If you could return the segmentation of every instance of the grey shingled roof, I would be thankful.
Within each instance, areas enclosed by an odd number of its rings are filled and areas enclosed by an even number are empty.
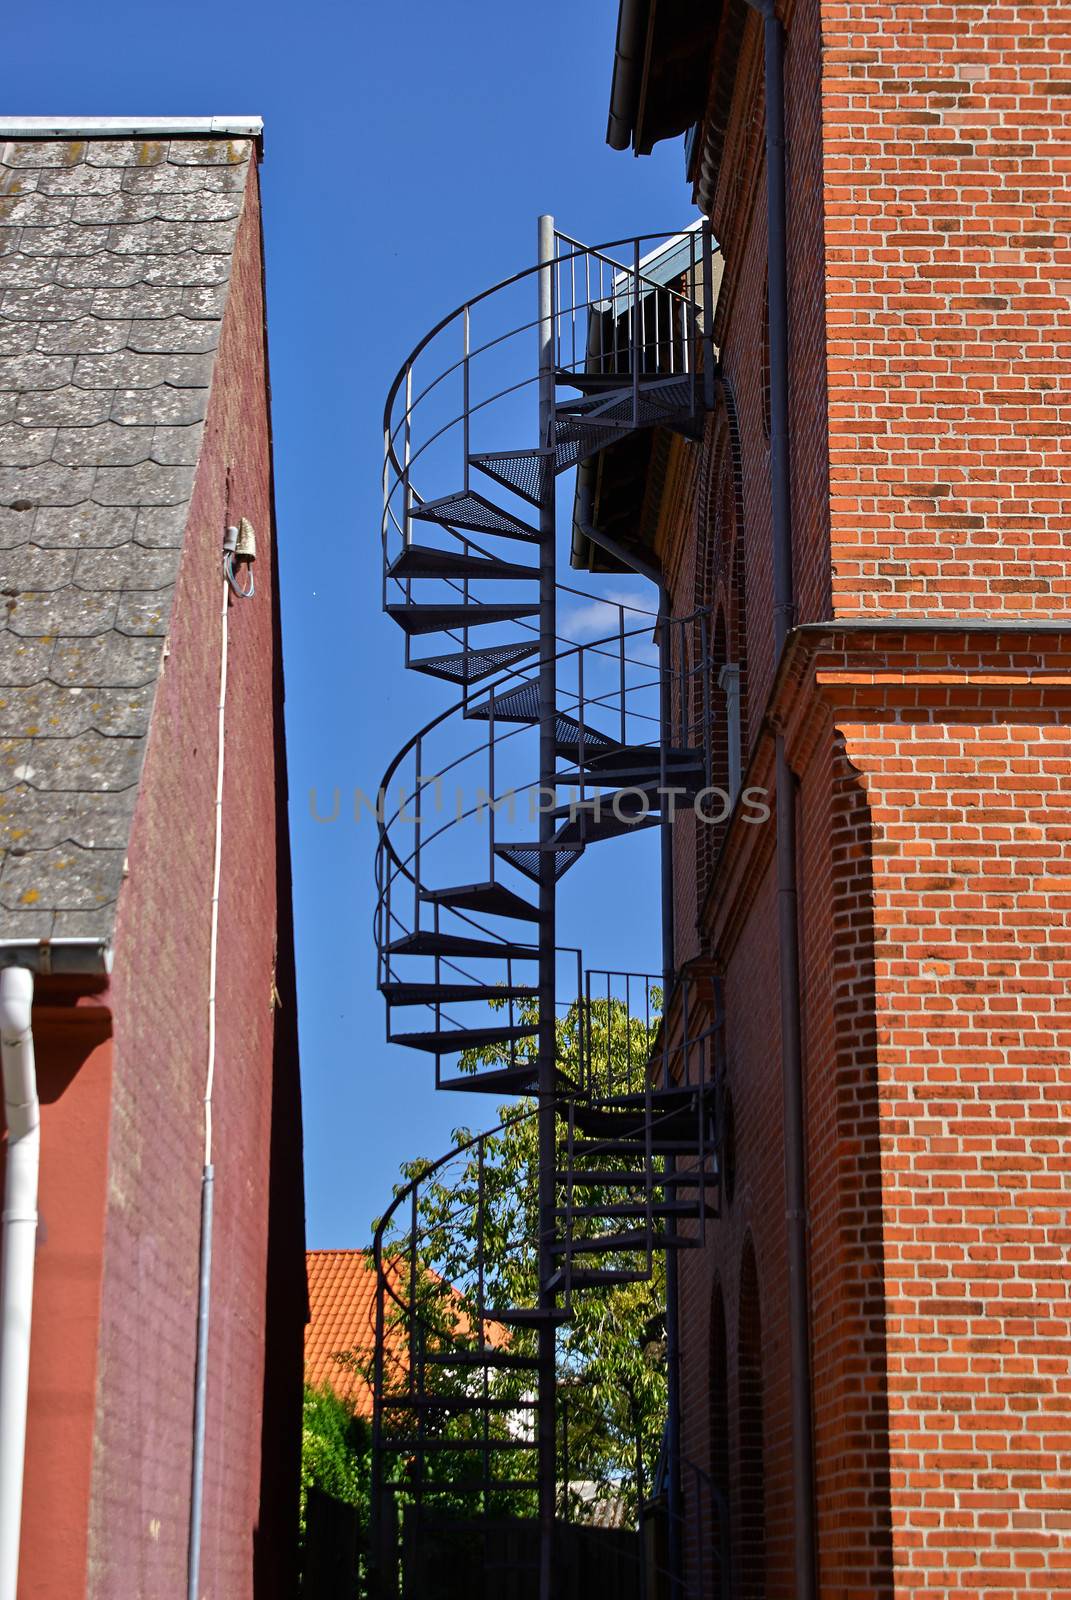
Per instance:
[[[45,940],[110,944],[136,794],[190,500],[252,144],[248,138],[8,140],[0,122],[0,881],[0,949]]]

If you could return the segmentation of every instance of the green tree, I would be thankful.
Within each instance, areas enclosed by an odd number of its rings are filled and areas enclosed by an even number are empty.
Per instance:
[[[592,1498],[615,1497],[633,1517],[651,1481],[661,1439],[666,1405],[665,1351],[661,1325],[665,1299],[664,1256],[625,1251],[597,1263],[645,1273],[642,1280],[574,1293],[571,1319],[559,1329],[557,1340],[560,1458],[559,1477],[573,1485],[570,1514],[579,1519]],[[473,1148],[468,1129],[455,1130],[458,1159],[426,1179],[419,1192],[417,1258],[422,1287],[415,1297],[431,1340],[476,1343],[479,1285],[474,1270],[479,1239],[483,1244],[483,1299],[487,1308],[535,1305],[538,1289],[537,1118],[532,1100],[501,1108],[502,1127]],[[632,1017],[622,1002],[611,999],[573,1006],[557,1023],[558,1065],[567,1079],[596,1093],[637,1091],[642,1086],[659,1019]],[[509,1371],[495,1374],[495,1395],[524,1403],[533,1376]],[[508,1049],[494,1047],[467,1053],[461,1067],[472,1072],[510,1065]],[[442,1394],[465,1392],[466,1379],[452,1369],[435,1368]],[[584,1208],[621,1200],[620,1190],[584,1188]],[[615,1228],[597,1217],[574,1220],[574,1234],[598,1235]],[[534,1353],[534,1333],[522,1328],[510,1334],[510,1350]],[[472,1415],[459,1415],[442,1424],[463,1438],[478,1425]],[[420,1159],[402,1168],[406,1180],[424,1177],[430,1164]],[[556,1121],[559,1145],[569,1137],[565,1104]],[[534,1056],[534,1039],[516,1049],[512,1061]],[[517,1428],[521,1410],[512,1420],[497,1418],[495,1426]],[[565,1205],[565,1187],[559,1184],[558,1204]],[[528,1008],[523,1020],[535,1021],[535,1012]]]

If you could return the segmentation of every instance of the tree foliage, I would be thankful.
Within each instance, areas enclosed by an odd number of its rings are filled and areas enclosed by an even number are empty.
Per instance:
[[[468,1129],[455,1130],[456,1159],[428,1177],[429,1162],[418,1159],[402,1168],[406,1181],[423,1177],[418,1199],[417,1283],[409,1284],[407,1265],[400,1268],[431,1344],[474,1347],[479,1339],[507,1339],[510,1352],[535,1353],[535,1333],[522,1328],[505,1335],[493,1325],[493,1308],[535,1306],[538,1294],[538,1117],[531,1099],[500,1108],[502,1127],[474,1145]],[[643,1271],[644,1279],[574,1293],[570,1319],[557,1334],[557,1387],[559,1411],[559,1482],[570,1484],[570,1515],[579,1519],[597,1501],[613,1498],[632,1516],[650,1484],[662,1434],[666,1399],[665,1353],[662,1326],[665,1297],[664,1256],[621,1252],[596,1264]],[[573,1006],[557,1023],[558,1065],[568,1079],[600,1094],[641,1087],[658,1019],[632,1017],[622,1003],[611,999]],[[506,1370],[494,1374],[495,1396],[517,1402],[514,1414],[495,1413],[492,1429],[517,1431],[530,1419],[534,1375]],[[437,1366],[424,1376],[445,1397],[472,1393],[472,1374]],[[462,1067],[472,1072],[510,1065],[508,1052],[495,1047],[466,1054]],[[476,1436],[479,1419],[461,1410],[442,1424],[461,1437]],[[584,1208],[621,1200],[620,1190],[584,1188]],[[615,1226],[598,1218],[573,1219],[574,1234],[605,1234]],[[569,1130],[563,1106],[556,1119],[557,1143],[564,1146]],[[410,1262],[409,1239],[398,1237],[400,1264]],[[464,1455],[438,1470],[467,1470]],[[535,1040],[527,1041],[514,1055],[534,1054]],[[559,1180],[557,1204],[564,1208],[567,1189]],[[481,1307],[492,1321],[480,1325]]]

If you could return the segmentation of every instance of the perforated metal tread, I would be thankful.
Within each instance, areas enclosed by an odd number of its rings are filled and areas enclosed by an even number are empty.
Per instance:
[[[485,453],[469,456],[470,464],[535,506],[540,506],[550,476],[554,470],[550,453],[542,450],[523,449],[521,450]]]
[[[422,890],[419,895],[423,901],[465,911],[534,922],[539,921],[539,912],[537,907],[504,885],[494,882]]]
[[[525,725],[536,726],[540,720],[540,699],[538,682],[533,680],[488,697],[465,708],[464,716],[471,719],[490,720],[493,711],[494,720]],[[608,736],[559,710],[555,719],[555,737],[560,754],[567,755],[579,750],[582,736],[585,754],[612,750],[613,742]]]
[[[539,541],[541,536],[538,529],[499,507],[478,492],[468,489],[427,502],[410,512],[413,519],[435,522],[444,526],[527,541]]]
[[[474,604],[420,604],[390,603],[383,609],[409,636],[515,621],[538,615],[538,604],[517,605],[502,603]]]
[[[408,664],[411,669],[457,684],[472,684],[528,658],[538,652],[538,642],[528,643],[486,647],[410,660]]]
[[[544,848],[537,842],[502,842],[495,845],[495,854],[533,882],[538,883],[540,874],[540,862]],[[554,856],[554,876],[556,881],[579,860],[583,852],[583,845],[566,845],[561,847],[551,846]]]
[[[461,550],[454,551],[438,547],[410,544],[389,565],[388,575],[391,579],[402,581],[427,578],[498,580],[538,579],[538,569],[532,566],[500,560]]]

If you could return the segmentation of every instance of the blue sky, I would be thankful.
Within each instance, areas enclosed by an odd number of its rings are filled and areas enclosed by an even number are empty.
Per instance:
[[[187,0],[178,8],[52,0],[47,6],[19,8],[6,27],[9,114],[159,115],[262,114],[266,123],[263,183],[283,613],[304,1105],[309,1244],[318,1247],[364,1244],[403,1159],[445,1149],[452,1126],[494,1122],[494,1100],[433,1094],[431,1059],[386,1045],[371,940],[373,826],[315,824],[308,791],[374,789],[396,748],[445,702],[442,685],[402,670],[401,635],[380,613],[379,536],[382,407],[393,374],[425,329],[464,298],[533,260],[537,214],[550,210],[564,231],[593,243],[638,231],[672,230],[693,220],[677,140],[640,162],[604,144],[617,0],[537,0],[507,6],[482,0],[391,5],[308,3],[237,8]],[[571,938],[614,939],[593,954],[599,965],[658,966],[656,868],[650,845],[631,840],[571,873],[560,911]]]

